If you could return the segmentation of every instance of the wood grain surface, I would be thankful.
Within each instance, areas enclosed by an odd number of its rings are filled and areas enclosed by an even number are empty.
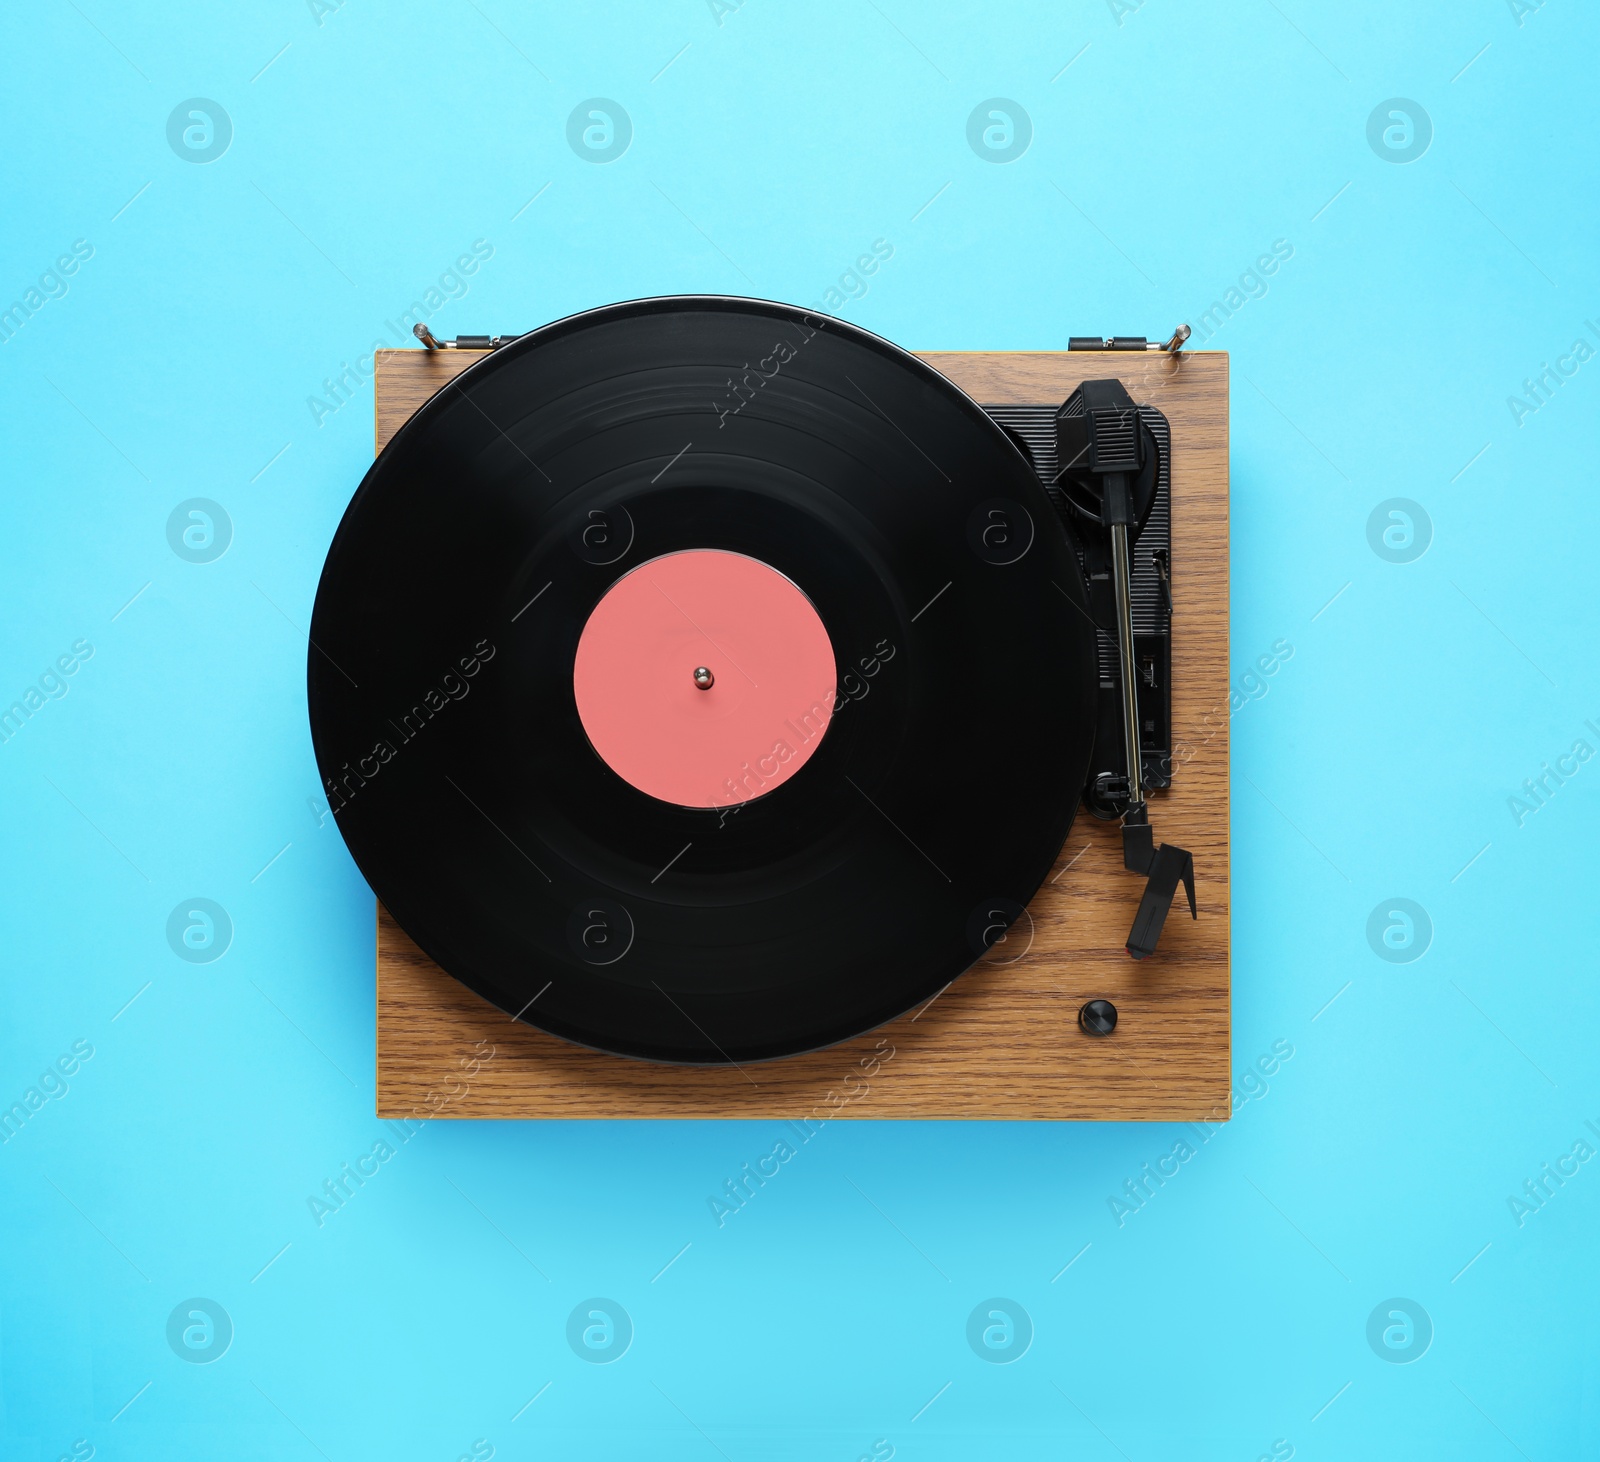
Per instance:
[[[441,972],[379,906],[377,921],[377,1113],[381,1117],[644,1118],[1227,1120],[1230,1088],[1230,947],[1228,673],[1228,360],[1226,354],[1051,353],[926,353],[923,357],[983,404],[1057,404],[1085,377],[1117,375],[1138,401],[1157,405],[1171,421],[1174,585],[1174,783],[1151,800],[1156,835],[1194,853],[1200,918],[1194,923],[1176,903],[1155,956],[1136,963],[1123,950],[1143,881],[1122,869],[1118,828],[1080,812],[1053,874],[1031,903],[1032,941],[1024,957],[1008,955],[1021,929],[921,1010],[834,1049],[745,1068],[687,1068],[643,1063],[582,1050],[513,1020]],[[379,351],[374,404],[379,451],[417,408],[480,356],[479,352]],[[1109,1038],[1087,1037],[1075,1021],[1084,1000],[1112,999],[1121,1019]]]

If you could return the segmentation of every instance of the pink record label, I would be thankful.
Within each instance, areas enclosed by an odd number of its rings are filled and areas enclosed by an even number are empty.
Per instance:
[[[770,792],[796,773],[816,750],[829,724],[838,680],[833,648],[823,623],[807,596],[783,574],[756,559],[732,552],[696,549],[669,554],[641,565],[614,584],[595,606],[580,637],[573,670],[576,707],[590,742],[608,766],[637,789],[666,802],[694,808],[728,807]]]

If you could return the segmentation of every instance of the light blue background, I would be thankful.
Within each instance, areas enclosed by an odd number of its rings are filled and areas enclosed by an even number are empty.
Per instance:
[[[1519,827],[1506,801],[1595,722],[1596,359],[1518,424],[1506,398],[1600,324],[1594,66],[1600,23],[1576,2],[1354,3],[911,5],[902,0],[752,1],[717,18],[705,0],[531,9],[504,0],[215,6],[47,0],[6,12],[0,303],[17,297],[80,237],[95,255],[0,351],[4,475],[0,703],[82,636],[96,652],[1,751],[5,990],[0,1107],[81,1038],[95,1055],[0,1151],[0,1451],[8,1459],[56,1459],[81,1439],[105,1459],[456,1459],[481,1438],[502,1457],[858,1458],[881,1438],[902,1457],[1258,1458],[1280,1438],[1302,1457],[1590,1457],[1600,1451],[1596,1261],[1600,1164],[1585,1165],[1519,1228],[1507,1200],[1598,1122],[1594,833],[1600,765],[1585,766]],[[325,548],[372,452],[371,386],[318,425],[307,401],[479,237],[494,256],[431,320],[437,332],[518,330],[603,301],[677,291],[752,293],[811,305],[879,237],[894,256],[840,313],[911,348],[1058,349],[1071,333],[1161,332],[1200,313],[1279,238],[1294,256],[1210,341],[1233,354],[1233,673],[1285,638],[1295,653],[1234,716],[1234,1050],[1237,1078],[1277,1039],[1295,1053],[1196,1158],[1119,1228],[1108,1200],[1181,1135],[1169,1126],[832,1124],[720,1230],[706,1199],[775,1142],[776,1123],[429,1124],[319,1230],[306,1199],[373,1143],[373,904],[317,797],[304,703],[305,628]],[[636,1337],[617,1365],[584,1365],[564,1339],[571,1307],[598,1294],[628,1309]],[[967,1314],[990,1295],[1024,1305],[1036,1335],[1017,1364],[984,1365],[965,1343]],[[199,1295],[232,1315],[233,1345],[214,1365],[186,1365],[165,1341],[173,1306]],[[194,895],[218,900],[236,927],[222,960],[187,964],[166,943],[168,912]],[[1368,1313],[1396,1295],[1423,1306],[1436,1332],[1420,1361],[1387,1365],[1366,1342]],[[635,134],[621,159],[597,167],[567,145],[568,113],[594,95],[625,106]],[[234,527],[226,555],[196,566],[168,548],[167,515],[193,496],[223,503]],[[1429,911],[1433,944],[1415,963],[1383,962],[1365,937],[1374,905],[1403,895]],[[1396,95],[1419,102],[1435,133],[1421,159],[1396,166],[1368,145],[1368,114]],[[1426,554],[1395,565],[1368,546],[1368,514],[1393,496],[1422,503],[1434,527]],[[230,150],[198,167],[167,145],[168,113],[198,95],[232,116]],[[1029,151],[1002,167],[968,147],[968,113],[998,95],[1032,116]]]

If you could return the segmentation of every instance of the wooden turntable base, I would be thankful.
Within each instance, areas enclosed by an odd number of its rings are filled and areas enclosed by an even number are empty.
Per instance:
[[[1012,957],[1023,926],[928,1005],[864,1036],[818,1053],[738,1069],[656,1066],[581,1049],[517,1022],[453,980],[417,948],[380,905],[377,910],[377,1114],[381,1117],[576,1118],[1227,1120],[1230,1086],[1228,359],[1226,353],[931,353],[921,356],[982,404],[1058,404],[1085,378],[1119,376],[1135,399],[1161,408],[1172,424],[1174,775],[1172,788],[1151,798],[1156,835],[1194,853],[1200,918],[1191,922],[1180,891],[1155,956],[1135,963],[1123,949],[1144,881],[1122,867],[1119,829],[1080,812],[1055,869],[1030,906],[1032,943],[1024,957]],[[376,353],[376,444],[380,451],[409,416],[482,353],[396,349]],[[1113,1000],[1121,1017],[1111,1037],[1092,1038],[1076,1025],[1079,1006],[1095,997]]]

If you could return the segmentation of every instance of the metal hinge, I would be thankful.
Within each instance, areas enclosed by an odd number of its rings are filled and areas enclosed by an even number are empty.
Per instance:
[[[478,335],[461,335],[453,339],[442,341],[435,337],[426,325],[420,322],[413,325],[413,334],[430,351],[457,349],[462,350],[491,351],[499,348],[521,337],[517,335],[494,336]]]
[[[1188,324],[1180,324],[1165,343],[1152,342],[1145,337],[1070,337],[1068,351],[1157,351],[1177,355],[1192,333]]]

